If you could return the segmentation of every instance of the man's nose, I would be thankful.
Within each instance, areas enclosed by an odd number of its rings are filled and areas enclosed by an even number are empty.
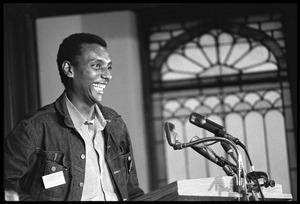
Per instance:
[[[103,73],[101,74],[101,78],[108,80],[112,79],[112,76],[109,70],[108,69]]]

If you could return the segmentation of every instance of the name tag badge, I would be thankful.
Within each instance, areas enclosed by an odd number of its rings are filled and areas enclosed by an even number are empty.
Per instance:
[[[46,189],[47,189],[57,186],[61,185],[66,183],[64,176],[63,171],[59,171],[59,172],[54,173],[43,176],[42,177],[45,188]]]

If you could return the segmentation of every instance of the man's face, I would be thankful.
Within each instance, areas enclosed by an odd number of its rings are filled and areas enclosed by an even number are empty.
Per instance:
[[[101,102],[104,92],[104,90],[109,81],[112,77],[110,71],[112,67],[112,63],[106,48],[102,47],[97,44],[82,44],[82,54],[77,57],[77,64],[73,65],[74,69],[74,74],[72,86],[73,92],[77,99],[81,100],[80,101],[89,105],[99,102]]]

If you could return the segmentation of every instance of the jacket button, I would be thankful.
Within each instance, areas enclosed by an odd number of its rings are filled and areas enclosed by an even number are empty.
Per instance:
[[[81,159],[85,159],[85,154],[81,154],[80,158],[81,156]]]
[[[52,166],[51,169],[51,171],[55,172],[56,171],[56,167],[54,166]]]
[[[79,185],[81,187],[83,187],[84,183],[82,182],[80,182]]]

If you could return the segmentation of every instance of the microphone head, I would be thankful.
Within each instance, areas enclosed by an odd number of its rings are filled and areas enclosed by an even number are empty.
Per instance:
[[[197,126],[202,127],[203,127],[203,126],[206,122],[206,117],[196,113],[192,113],[189,118],[189,122]]]
[[[217,136],[223,136],[224,138],[224,134],[226,134],[225,128],[222,126],[206,118],[206,116],[203,116],[194,112],[194,113],[191,114],[189,118],[189,122],[212,133],[216,135]]]
[[[169,143],[169,145],[174,147],[177,139],[177,133],[173,130],[175,129],[175,125],[173,123],[169,122],[165,122],[164,127],[168,143]]]

